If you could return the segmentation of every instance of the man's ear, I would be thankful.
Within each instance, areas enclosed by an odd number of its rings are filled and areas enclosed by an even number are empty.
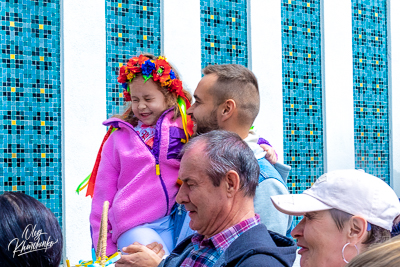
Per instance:
[[[236,110],[236,102],[232,99],[228,99],[222,104],[221,105],[221,121],[223,122],[227,120],[233,115],[235,110]]]
[[[224,181],[225,183],[227,195],[229,198],[233,197],[240,188],[240,178],[237,172],[233,170],[231,170],[226,173]]]
[[[355,244],[363,242],[368,233],[367,231],[368,225],[368,223],[366,219],[360,216],[352,216],[349,221],[348,236],[349,241],[351,244]]]

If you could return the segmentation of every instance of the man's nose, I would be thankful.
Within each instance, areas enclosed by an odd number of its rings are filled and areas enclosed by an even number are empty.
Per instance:
[[[186,193],[186,189],[184,188],[187,187],[183,184],[180,188],[176,196],[176,199],[177,203],[182,204],[189,203],[189,199]]]
[[[192,115],[193,111],[193,104],[188,110],[187,108],[187,113],[188,115]]]

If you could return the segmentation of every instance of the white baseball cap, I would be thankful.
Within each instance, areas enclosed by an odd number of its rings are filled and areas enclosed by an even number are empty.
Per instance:
[[[327,173],[320,176],[312,187],[306,190],[301,194],[282,195],[272,196],[271,199],[275,207],[281,212],[286,214],[300,216],[307,212],[326,210],[335,208],[353,215],[358,215],[363,217],[370,223],[381,227],[388,230],[392,230],[393,221],[400,213],[400,203],[396,194],[390,186],[380,179],[361,170],[339,170]]]

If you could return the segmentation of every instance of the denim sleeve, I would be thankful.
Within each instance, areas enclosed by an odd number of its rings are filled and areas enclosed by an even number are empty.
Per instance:
[[[187,237],[195,233],[189,226],[190,220],[190,218],[187,211],[185,210],[184,205],[176,203],[171,213],[171,217],[174,224],[174,247]]]
[[[282,183],[275,179],[271,178],[263,181],[257,186],[254,202],[255,212],[260,215],[261,222],[265,224],[269,230],[276,232],[286,237],[286,233],[289,226],[289,215],[284,214],[278,211],[274,206],[270,198],[271,196],[285,194],[290,194],[286,188]]]

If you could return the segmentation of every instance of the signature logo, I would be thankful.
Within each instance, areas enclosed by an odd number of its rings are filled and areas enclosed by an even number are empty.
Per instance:
[[[10,246],[15,243],[15,247],[13,251],[13,258],[16,254],[19,256],[29,253],[41,250],[46,250],[50,248],[55,244],[58,243],[58,240],[52,241],[50,236],[48,236],[47,240],[40,240],[41,235],[49,235],[40,229],[36,231],[36,225],[29,224],[25,228],[22,234],[22,239],[15,238],[10,242],[8,246],[8,250],[10,251]]]

